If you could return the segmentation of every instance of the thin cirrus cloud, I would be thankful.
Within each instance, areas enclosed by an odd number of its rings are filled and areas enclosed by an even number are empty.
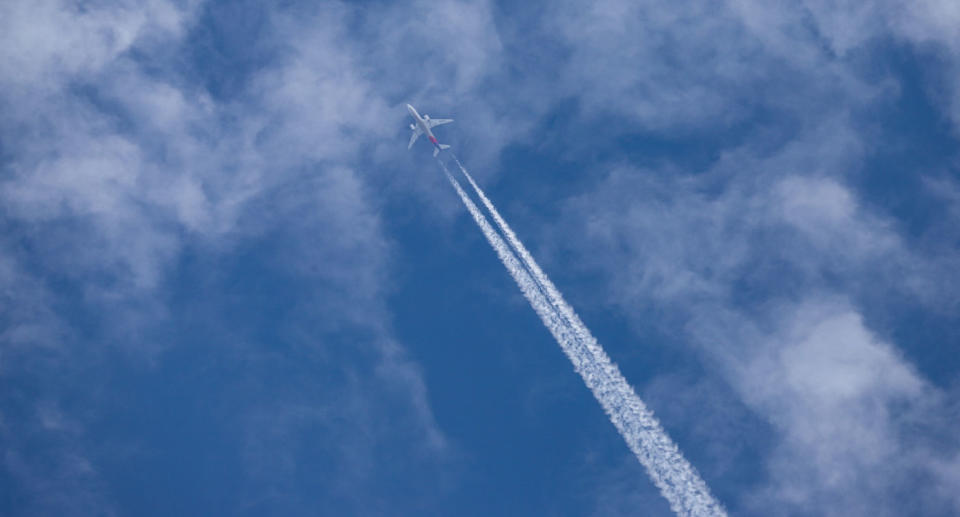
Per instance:
[[[307,433],[339,419],[377,428],[394,427],[391,433],[330,434],[343,444],[325,450],[344,471],[344,482],[369,480],[372,464],[354,452],[396,442],[420,449],[427,468],[446,448],[442,433],[435,426],[419,370],[392,336],[383,300],[389,248],[373,199],[353,167],[361,142],[387,138],[388,121],[400,122],[356,68],[342,33],[298,26],[280,14],[269,20],[266,37],[285,40],[284,57],[249,78],[240,102],[219,99],[205,92],[169,49],[184,46],[200,20],[204,5],[161,2],[119,5],[15,2],[3,6],[3,140],[5,177],[0,188],[5,210],[4,287],[18,302],[4,307],[4,362],[2,374],[10,388],[3,404],[4,440],[9,446],[4,473],[25,497],[21,512],[111,514],[118,506],[105,473],[127,454],[149,463],[154,453],[136,440],[114,448],[94,438],[91,430],[115,415],[109,408],[134,404],[136,394],[109,395],[113,368],[128,367],[151,379],[151,365],[161,364],[183,310],[170,302],[179,296],[184,257],[204,253],[215,265],[223,253],[269,237],[279,239],[284,259],[270,267],[296,272],[320,294],[297,294],[312,323],[288,325],[282,332],[298,348],[320,350],[346,332],[373,360],[348,373],[314,353],[312,376],[291,373],[302,394],[289,394],[282,404],[268,403],[270,387],[255,380],[230,381],[209,394],[222,405],[242,394],[250,398],[249,413],[218,413],[245,429],[244,464],[250,484],[279,472],[261,492],[287,493],[299,481],[255,451],[267,447],[280,459]],[[291,367],[235,328],[221,331],[234,345],[207,343],[221,351],[225,376],[234,361],[262,360],[267,371]],[[186,300],[209,319],[196,330],[222,325],[223,304],[212,293],[230,289],[218,283],[231,274],[214,268]],[[317,383],[346,374],[359,374],[334,393],[317,392]],[[333,396],[345,404],[303,412],[309,394],[314,402]],[[72,420],[70,428],[48,425],[52,407]],[[291,498],[284,507],[295,513],[318,503]],[[343,504],[366,509],[372,502],[358,499]],[[310,243],[296,237],[298,229],[316,236]],[[328,28],[339,27],[340,17],[325,17]],[[234,298],[256,300],[256,294],[233,293]],[[241,504],[257,506],[258,491]],[[42,394],[30,395],[33,386],[45,386]],[[304,37],[291,38],[291,25]],[[330,486],[330,495],[345,488]]]
[[[720,409],[743,404],[773,426],[771,447],[763,463],[769,472],[756,491],[729,504],[749,512],[793,514],[808,512],[831,515],[898,514],[918,506],[933,514],[949,514],[959,502],[941,488],[953,484],[958,463],[955,442],[945,447],[941,439],[954,389],[939,376],[933,385],[913,362],[924,354],[910,337],[917,330],[904,315],[906,306],[936,315],[957,304],[954,294],[956,253],[926,232],[910,231],[863,187],[884,188],[882,178],[870,177],[876,164],[870,160],[888,146],[864,111],[890,109],[897,101],[899,77],[870,69],[871,53],[891,38],[948,58],[955,42],[933,26],[925,38],[897,23],[890,33],[876,20],[896,10],[883,6],[861,7],[861,18],[871,19],[870,34],[846,40],[835,21],[856,19],[826,8],[814,9],[813,25],[795,24],[791,33],[784,22],[803,19],[790,11],[737,3],[733,10],[709,19],[711,24],[727,23],[751,30],[713,43],[748,64],[757,62],[759,69],[728,77],[721,57],[707,52],[698,72],[720,81],[718,90],[707,92],[706,107],[720,102],[721,111],[695,113],[698,131],[728,125],[727,112],[749,117],[735,87],[726,95],[723,79],[759,87],[751,104],[793,113],[783,125],[761,119],[742,142],[719,149],[719,158],[704,169],[692,171],[659,165],[596,167],[597,186],[566,201],[567,217],[551,232],[578,229],[584,240],[575,245],[564,239],[562,249],[575,250],[578,263],[610,277],[606,296],[640,329],[658,326],[647,315],[670,306],[668,324],[685,326],[687,343],[700,351],[719,377],[736,391]],[[638,80],[619,85],[619,95],[587,83],[586,91],[601,107],[603,98],[643,97],[661,82]],[[756,79],[770,68],[760,64],[775,56],[792,79],[809,86],[787,97],[770,78]],[[903,170],[938,183],[941,194],[917,190],[924,202],[943,208],[954,180],[942,179],[942,170]],[[949,81],[930,86],[930,98],[949,105],[956,86]],[[677,71],[673,56],[655,54],[647,69]],[[680,49],[696,48],[703,18],[689,20],[691,41],[679,41]],[[669,101],[656,115],[683,124],[692,112],[673,110]],[[640,110],[629,114],[647,127],[663,124]],[[908,24],[919,23],[937,7],[926,3]],[[829,38],[836,54],[816,51],[820,36]],[[898,494],[907,487],[923,495],[907,503]],[[792,135],[787,139],[767,137],[780,131]],[[890,327],[899,328],[897,340],[890,340]],[[941,328],[956,320],[942,315]],[[588,55],[597,50],[591,47],[576,51]],[[688,19],[669,20],[685,27]],[[895,127],[885,137],[896,139]]]

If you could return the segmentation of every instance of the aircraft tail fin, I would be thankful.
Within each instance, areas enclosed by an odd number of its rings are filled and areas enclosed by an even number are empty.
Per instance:
[[[435,157],[439,154],[440,150],[450,149],[450,146],[446,144],[437,144],[437,147],[434,148],[433,156]]]

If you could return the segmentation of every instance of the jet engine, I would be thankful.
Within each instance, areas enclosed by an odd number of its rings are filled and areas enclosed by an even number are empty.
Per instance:
[[[409,126],[411,130],[415,131],[416,130],[416,126],[415,125],[411,123]]]

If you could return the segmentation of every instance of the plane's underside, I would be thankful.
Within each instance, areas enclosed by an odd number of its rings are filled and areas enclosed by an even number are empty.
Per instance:
[[[408,103],[407,108],[411,116],[415,119],[415,123],[410,124],[410,127],[413,132],[408,145],[409,150],[421,134],[426,134],[428,139],[434,146],[434,151],[433,155],[437,156],[440,150],[449,148],[449,145],[439,143],[430,128],[453,122],[453,119],[432,119],[426,114],[421,117],[417,111]]]

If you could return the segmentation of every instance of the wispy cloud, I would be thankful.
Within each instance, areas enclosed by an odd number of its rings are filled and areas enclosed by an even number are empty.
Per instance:
[[[54,1],[5,3],[0,9],[0,70],[4,180],[0,182],[5,240],[20,244],[3,253],[1,288],[17,301],[4,306],[2,370],[7,390],[0,404],[8,448],[6,472],[21,488],[25,507],[43,502],[45,512],[108,513],[118,506],[97,473],[124,454],[151,456],[132,435],[122,454],[87,440],[85,431],[116,415],[110,408],[132,403],[128,386],[108,402],[103,391],[115,388],[114,368],[144,369],[148,380],[176,344],[169,317],[184,317],[177,302],[186,255],[213,265],[228,251],[274,239],[283,245],[283,262],[265,267],[290,271],[319,294],[305,299],[284,332],[310,359],[338,333],[352,335],[359,355],[372,357],[371,365],[342,364],[339,369],[365,372],[339,393],[316,392],[322,374],[301,383],[320,407],[327,396],[353,400],[352,408],[312,415],[309,426],[323,426],[344,418],[363,426],[381,427],[385,422],[371,415],[384,412],[394,424],[392,434],[375,433],[336,454],[360,470],[372,467],[349,459],[358,450],[389,442],[410,444],[428,468],[445,455],[445,438],[433,420],[420,370],[393,336],[386,305],[389,239],[384,236],[375,200],[355,168],[367,144],[388,138],[401,118],[365,74],[361,54],[340,27],[352,9],[337,3],[307,24],[289,12],[269,12],[262,43],[281,49],[274,60],[252,73],[230,99],[207,92],[201,76],[182,62],[207,6],[198,3],[164,2],[77,5]],[[212,266],[202,288],[187,298],[210,322],[192,328],[203,333],[223,325],[223,272]],[[232,335],[238,342],[220,350],[223,363],[260,357],[274,344],[227,331],[207,344],[215,348]],[[265,444],[280,456],[315,438],[297,432],[301,421],[278,418],[269,425],[292,440]],[[70,419],[77,433],[51,427],[53,413],[44,409],[37,418],[22,416],[32,403],[49,409],[73,394],[73,401],[55,414]],[[256,437],[267,422],[241,412],[220,414]],[[252,381],[236,388],[252,398],[268,398],[273,386]],[[269,412],[287,414],[309,402],[292,396],[277,402]],[[252,480],[270,466],[253,455],[245,467]],[[214,389],[208,395],[223,405],[235,394]],[[289,509],[312,507],[314,501],[293,501]],[[29,441],[42,427],[49,441]],[[326,375],[344,375],[337,367],[327,365]],[[289,358],[275,362],[276,369],[290,368]],[[42,385],[44,397],[28,395]],[[296,479],[278,483],[285,490]],[[38,447],[45,459],[31,456]],[[250,412],[262,413],[252,402]]]
[[[917,421],[944,430],[939,416],[943,408],[930,402],[943,396],[903,354],[899,347],[872,329],[869,317],[895,325],[897,315],[876,307],[908,303],[935,312],[954,299],[939,285],[955,285],[956,276],[943,267],[942,255],[911,246],[914,238],[901,232],[896,221],[865,203],[847,181],[859,166],[857,149],[864,146],[852,125],[830,123],[770,154],[746,147],[728,152],[709,170],[696,176],[673,169],[659,171],[614,166],[596,190],[569,201],[564,232],[577,231],[586,239],[573,247],[581,263],[605,272],[609,279],[608,296],[639,329],[650,323],[632,314],[668,308],[671,316],[658,330],[671,333],[682,327],[687,340],[736,392],[736,397],[775,429],[772,453],[764,461],[770,473],[765,488],[735,504],[759,513],[788,514],[798,509],[836,515],[900,513],[891,489],[904,486],[937,496],[925,503],[929,512],[942,513],[957,504],[955,498],[930,489],[949,482],[950,474],[938,467],[936,442],[908,431]],[[947,448],[946,457],[956,456],[955,444]],[[932,484],[915,481],[918,472]],[[831,142],[852,142],[836,148]]]

